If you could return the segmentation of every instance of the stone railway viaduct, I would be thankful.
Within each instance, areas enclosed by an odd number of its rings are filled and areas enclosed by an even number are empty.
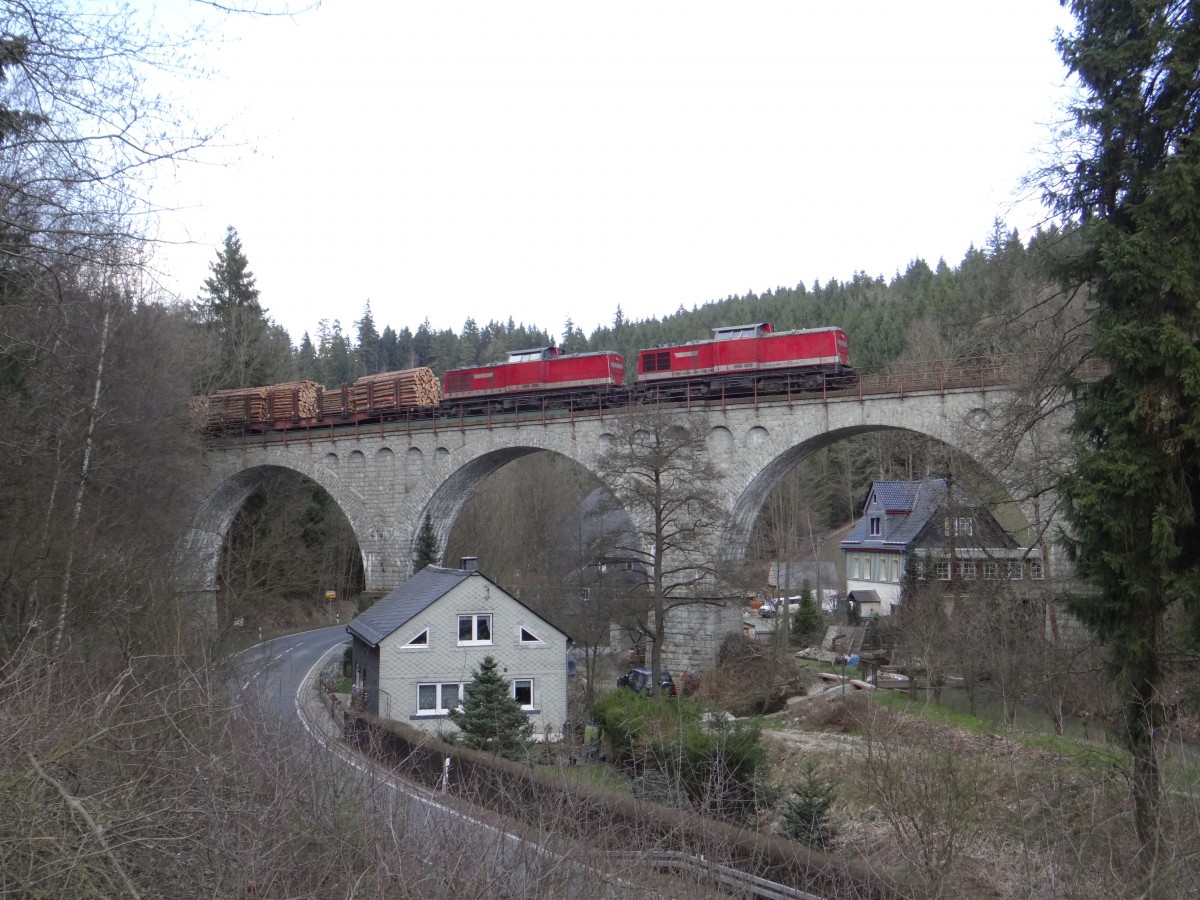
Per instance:
[[[519,456],[540,451],[561,454],[593,473],[618,410],[591,414],[569,413],[518,416],[501,419],[426,420],[215,439],[207,455],[207,473],[183,557],[190,582],[183,589],[215,598],[220,547],[238,509],[264,477],[280,468],[304,476],[324,488],[345,514],[361,547],[367,591],[387,592],[409,576],[417,532],[428,511],[442,547],[464,503],[488,476]],[[733,563],[743,556],[762,505],[787,472],[808,454],[846,437],[880,429],[896,429],[926,434],[980,461],[988,435],[986,427],[991,411],[1010,394],[1004,387],[987,386],[977,383],[926,386],[920,390],[888,382],[835,395],[688,404],[679,411],[702,417],[707,429],[706,450],[722,474],[717,489],[730,514],[726,533],[717,541],[722,555]],[[1006,473],[993,473],[1004,483]]]

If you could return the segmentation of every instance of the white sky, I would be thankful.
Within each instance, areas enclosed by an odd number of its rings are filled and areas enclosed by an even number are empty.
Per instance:
[[[323,319],[338,319],[349,334],[369,299],[377,326],[460,328],[467,317],[524,321],[560,334],[567,316],[589,333],[622,306],[627,318],[646,318],[748,291],[851,277],[858,270],[889,279],[915,258],[957,264],[971,243],[981,247],[997,215],[1026,235],[1040,215],[1035,203],[1018,204],[1020,185],[1061,114],[1064,70],[1053,49],[1054,28],[1071,26],[1056,0],[953,0],[656,2],[329,0],[294,18],[227,17],[218,21],[226,40],[205,45],[198,61],[217,74],[188,84],[183,104],[200,122],[226,123],[225,148],[159,182],[156,199],[178,209],[161,220],[164,239],[192,243],[159,254],[166,286],[195,298],[229,223],[238,229],[268,313],[298,339]],[[195,18],[201,9],[182,0],[158,0],[159,12]]]

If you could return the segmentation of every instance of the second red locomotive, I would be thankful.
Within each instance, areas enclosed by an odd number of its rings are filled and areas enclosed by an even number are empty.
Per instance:
[[[776,332],[771,324],[766,322],[714,329],[714,339],[639,351],[638,360],[638,386],[643,392],[656,394],[663,399],[719,393],[728,396],[764,395],[819,390],[827,386],[841,386],[853,379],[847,335],[839,327]]]

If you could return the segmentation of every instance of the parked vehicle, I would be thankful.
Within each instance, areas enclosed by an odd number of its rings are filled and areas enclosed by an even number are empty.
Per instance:
[[[638,693],[644,693],[649,694],[652,681],[652,669],[642,667],[630,669],[627,673],[617,679],[618,687],[631,689]],[[664,669],[661,673],[660,685],[663,696],[672,697],[677,696],[677,688],[669,672]]]

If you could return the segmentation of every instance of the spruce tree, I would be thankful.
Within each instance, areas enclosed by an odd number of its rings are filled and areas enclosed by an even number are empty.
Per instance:
[[[497,661],[488,655],[473,673],[473,680],[467,687],[461,707],[450,711],[450,718],[462,732],[462,744],[472,748],[490,752],[514,760],[523,760],[527,752],[527,743],[532,737],[532,726],[526,713],[513,695],[512,685],[499,674]]]
[[[271,323],[259,302],[259,292],[236,230],[230,225],[215,262],[210,264],[210,276],[204,281],[204,294],[199,301],[199,318],[207,340],[204,370],[199,388],[203,391],[264,385],[290,379],[294,372],[290,341],[284,331]]]
[[[205,303],[214,319],[228,318],[233,309],[249,309],[261,313],[259,294],[238,234],[232,226],[228,226],[223,246],[217,253],[217,260],[210,264],[210,276],[203,282],[206,294]]]
[[[1059,50],[1080,87],[1073,152],[1046,184],[1060,214],[1080,227],[1081,250],[1066,262],[1062,273],[1069,286],[1087,285],[1095,306],[1094,351],[1109,371],[1101,380],[1076,385],[1075,428],[1079,438],[1074,470],[1063,486],[1064,509],[1072,530],[1070,546],[1079,572],[1096,590],[1073,603],[1073,611],[1109,648],[1111,674],[1122,696],[1124,737],[1133,757],[1131,782],[1137,836],[1151,859],[1159,841],[1158,805],[1161,787],[1154,732],[1161,719],[1167,613],[1173,606],[1188,611],[1193,629],[1200,606],[1200,232],[1200,148],[1195,130],[1200,109],[1200,28],[1195,5],[1183,2],[1104,2],[1072,0],[1077,28],[1059,39]]]
[[[810,640],[821,633],[824,628],[824,618],[810,588],[805,584],[792,617],[791,626],[791,632],[794,637]]]
[[[831,784],[817,775],[814,764],[809,761],[800,781],[792,787],[793,796],[786,802],[783,816],[782,829],[788,837],[813,849],[826,849],[836,835],[837,827],[829,821],[829,811],[835,798],[835,793]]]
[[[416,550],[416,557],[414,567],[414,574],[429,565],[436,564],[440,556],[437,538],[434,531],[430,515],[427,513],[418,534]]]

